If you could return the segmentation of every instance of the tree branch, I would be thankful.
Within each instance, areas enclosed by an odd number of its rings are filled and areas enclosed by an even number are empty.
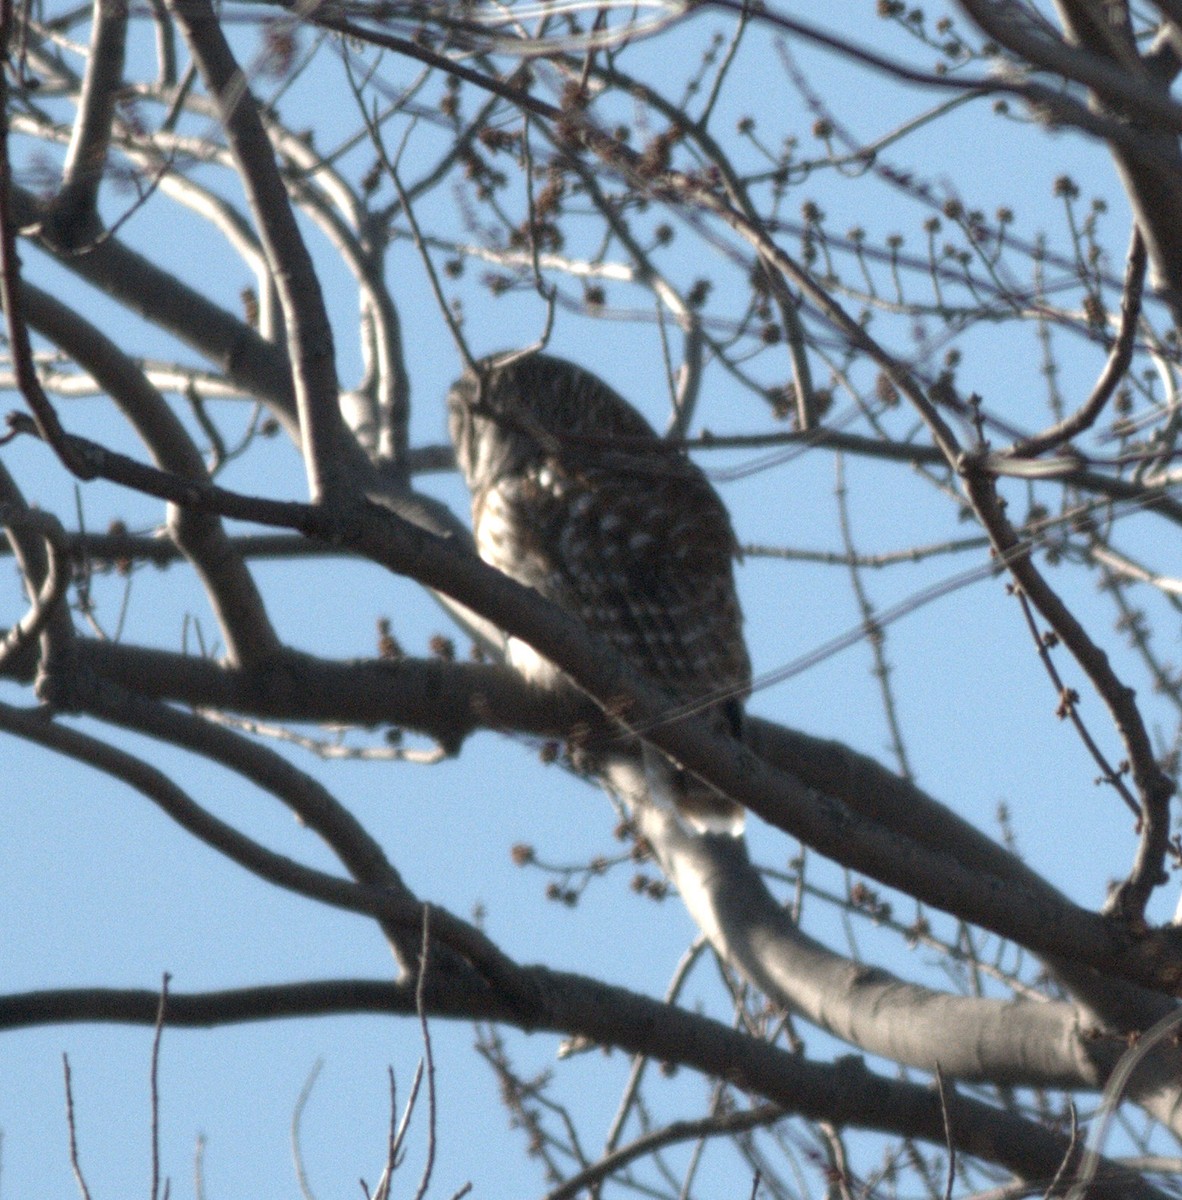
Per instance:
[[[929,1086],[887,1078],[869,1071],[860,1059],[848,1058],[831,1065],[815,1063],[734,1030],[718,1021],[585,977],[533,967],[520,969],[545,1000],[545,1016],[531,1028],[586,1037],[595,1043],[689,1067],[760,1096],[793,1114],[946,1145],[945,1118],[939,1095]],[[390,984],[361,980],[340,980],[193,994],[169,992],[168,1023],[175,1027],[206,1027],[252,1020],[356,1012],[416,1016],[416,997],[413,983]],[[945,1097],[956,1151],[999,1164],[1030,1181],[1053,1178],[1071,1146],[1070,1139],[1018,1115],[952,1092]],[[153,1026],[159,1005],[159,993],[149,990],[87,989],[25,993],[0,998],[0,1029],[67,1022],[104,1021]],[[422,1000],[427,1018],[510,1020],[494,1001],[456,988],[451,980],[428,979]],[[1132,1200],[1164,1200],[1164,1194],[1130,1171],[1105,1160],[1098,1175]]]
[[[1141,803],[1141,837],[1135,862],[1128,878],[1111,895],[1106,909],[1137,926],[1144,923],[1144,909],[1155,887],[1169,881],[1163,865],[1169,838],[1169,801],[1176,787],[1159,764],[1131,688],[1122,683],[1113,670],[1106,655],[1046,581],[1007,518],[992,475],[971,456],[966,456],[962,468],[965,491],[999,556],[1003,556],[1014,579],[1079,664],[1106,705],[1127,752],[1132,775]]]
[[[58,608],[66,594],[71,577],[69,561],[65,551],[63,531],[58,521],[51,514],[29,509],[21,503],[0,500],[0,524],[15,547],[30,535],[40,539],[45,549],[44,558],[47,564],[39,588],[28,587],[33,593],[31,607],[19,623],[8,630],[0,641],[0,674],[4,673],[10,662],[39,637],[56,617]],[[6,490],[0,483],[0,493]]]
[[[402,883],[377,846],[358,825],[344,837],[341,828],[355,822],[330,795],[269,750],[237,739],[235,768],[313,819],[336,853],[346,855],[352,868],[363,877],[359,885],[304,865],[264,847],[205,810],[159,770],[114,746],[48,719],[45,713],[0,704],[0,728],[105,772],[128,785],[155,804],[185,830],[243,868],[277,886],[331,906],[375,917],[404,954],[407,941],[417,947],[425,908]],[[537,1007],[537,998],[522,991],[517,970],[483,933],[445,911],[432,907],[432,928],[438,941],[470,964],[520,1017]],[[200,738],[192,723],[200,720],[138,702],[138,722],[130,722],[123,707],[102,696],[100,686],[88,710],[110,721],[122,716],[127,727],[200,749],[200,742],[215,742],[223,749],[230,732],[212,725]],[[412,966],[417,967],[412,951],[407,955]]]
[[[98,192],[106,166],[119,92],[122,85],[128,20],[128,0],[93,0],[90,45],[72,133],[63,168],[62,186],[51,202],[45,218],[45,235],[64,249],[74,250],[95,237],[102,228],[98,210]]]
[[[771,1001],[864,1051],[904,1064],[961,1078],[1021,1086],[1062,1073],[1058,1086],[1098,1088],[1117,1057],[1109,1046],[1107,1069],[1101,1068],[1074,1006],[1064,1003],[1041,1004],[959,996],[907,983],[897,976],[835,954],[798,929],[752,866],[741,840],[686,835],[673,816],[650,805],[637,812],[638,822],[697,925],[710,940],[721,960],[731,965]]]
[[[185,429],[135,363],[89,321],[38,288],[25,283],[22,295],[30,322],[68,354],[110,395],[149,449],[159,469],[182,477],[208,482],[209,477],[202,460]],[[231,661],[239,666],[268,658],[281,650],[280,642],[268,618],[265,604],[250,572],[228,538],[219,517],[172,504],[168,511],[168,526],[174,541],[195,567],[217,616]]]
[[[320,283],[291,210],[287,192],[275,166],[273,148],[265,133],[246,79],[234,58],[209,0],[170,0],[168,6],[183,33],[207,87],[216,102],[279,292],[286,325],[296,406],[299,416],[310,495],[315,502],[337,494],[344,484],[344,463],[340,447],[346,436],[338,404],[339,392],[332,335]]]
[[[214,363],[249,394],[264,400],[298,437],[291,370],[285,349],[268,342],[257,331],[142,255],[124,246],[115,236],[103,236],[82,255],[68,255],[43,239],[38,243],[63,266],[120,303],[125,309],[164,329]],[[22,228],[36,225],[42,213],[31,194],[15,185],[11,191],[11,220]]]
[[[1097,420],[1128,370],[1132,359],[1138,323],[1140,319],[1147,258],[1144,240],[1135,224],[1130,239],[1121,303],[1120,323],[1105,366],[1089,397],[1076,411],[1037,435],[1019,440],[1000,455],[1018,458],[1031,458],[1062,445],[1090,428]]]

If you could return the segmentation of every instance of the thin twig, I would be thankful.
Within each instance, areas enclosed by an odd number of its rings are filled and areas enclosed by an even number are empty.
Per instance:
[[[437,1103],[435,1079],[435,1067],[425,1005],[426,986],[430,964],[430,926],[432,910],[430,905],[424,905],[422,915],[422,939],[419,959],[416,992],[416,1005],[424,1051],[428,1109],[428,1120],[426,1156],[420,1181],[413,1200],[424,1200],[431,1181],[436,1152],[437,1118]]]
[[[1008,519],[993,477],[977,455],[964,455],[960,465],[965,494],[1024,595],[1035,606],[1084,671],[1107,708],[1125,747],[1139,799],[1140,839],[1135,860],[1127,879],[1110,894],[1107,910],[1137,924],[1143,923],[1146,905],[1154,889],[1166,880],[1164,861],[1168,847],[1169,827],[1168,803],[1175,786],[1158,763],[1132,689],[1120,682],[1106,655],[1042,575]]]
[[[836,494],[840,532],[848,559],[851,588],[858,606],[873,662],[872,673],[877,681],[884,714],[886,718],[893,752],[898,771],[903,778],[911,780],[913,776],[899,719],[893,690],[890,680],[891,669],[886,653],[886,633],[876,616],[873,604],[863,584],[854,543],[849,511],[843,456],[839,454],[836,458]]]
[[[166,972],[162,978],[157,1016],[152,1045],[150,1065],[151,1145],[152,1174],[150,1200],[156,1200],[159,1194],[160,1174],[160,1135],[159,1119],[160,1107],[159,1084],[159,1058],[167,1011],[168,988],[171,976]]]
[[[396,1158],[402,1154],[402,1148],[409,1131],[412,1117],[415,1110],[423,1079],[424,1069],[424,1062],[420,1060],[413,1075],[407,1099],[394,1136],[394,1150]],[[417,998],[418,988],[418,980],[415,984],[416,995],[415,1006],[415,1012],[417,1017],[419,1002]]]
[[[1001,453],[999,457],[1031,458],[1065,443],[1084,432],[1094,424],[1127,372],[1132,359],[1138,322],[1140,317],[1147,258],[1145,243],[1138,226],[1134,225],[1128,252],[1118,331],[1104,368],[1089,397],[1077,410],[1040,434],[1018,441]]]
[[[386,1158],[378,1183],[373,1192],[373,1200],[389,1200],[393,1176],[399,1161],[397,1133],[398,1129],[397,1104],[397,1091],[395,1074],[392,1066],[387,1066],[389,1089],[390,1112],[387,1135],[387,1147]]]
[[[71,1074],[68,1055],[63,1052],[62,1059],[63,1065],[67,1123],[69,1142],[69,1157],[74,1176],[84,1200],[92,1200],[81,1167],[77,1144],[77,1132]]]
[[[302,1200],[315,1200],[306,1171],[302,1153],[301,1125],[304,1112],[324,1063],[323,1058],[318,1058],[314,1063],[298,1095],[292,1113],[290,1128],[290,1140],[293,1163]]]
[[[651,1060],[645,1056],[636,1056],[632,1063],[628,1080],[604,1142],[604,1154],[609,1154],[615,1150],[639,1093],[640,1087]],[[709,944],[704,935],[699,934],[689,948],[684,952],[675,969],[670,983],[665,992],[665,1000],[671,1004],[676,1002],[692,970]]]
[[[641,1136],[629,1143],[603,1156],[596,1162],[568,1178],[559,1186],[546,1194],[545,1200],[571,1200],[584,1190],[616,1175],[626,1166],[665,1147],[702,1139],[729,1136],[773,1123],[786,1114],[778,1105],[766,1104],[741,1112],[720,1114],[693,1121],[676,1121]]]
[[[478,374],[478,367],[465,338],[459,321],[447,302],[438,276],[413,211],[413,206],[402,182],[395,163],[388,159],[381,141],[377,139],[375,144],[398,194],[414,243],[424,267],[439,310],[447,325],[453,341],[467,369]],[[409,128],[406,137],[411,134]]]
[[[204,1162],[206,1143],[205,1135],[199,1134],[196,1140],[194,1156],[194,1190],[195,1200],[206,1200],[204,1168]]]
[[[1102,772],[1100,781],[1112,785],[1134,816],[1140,820],[1140,809],[1135,799],[1124,784],[1121,772],[1113,769],[1079,715],[1079,697],[1075,691],[1065,685],[1055,665],[1050,652],[1059,641],[1053,633],[1043,633],[1038,629],[1029,599],[1021,589],[1014,584],[1010,590],[1017,596],[1040,658],[1055,688],[1058,699],[1056,714],[1060,719],[1069,719]]]
[[[946,1148],[948,1154],[947,1171],[943,1200],[951,1200],[955,1179],[956,1157],[956,1148],[952,1131],[952,1119],[948,1103],[946,1089],[946,1083],[938,1061],[935,1070],[935,1076],[945,1128]]]

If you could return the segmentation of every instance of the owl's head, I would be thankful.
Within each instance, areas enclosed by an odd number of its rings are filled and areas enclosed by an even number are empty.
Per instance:
[[[610,448],[613,437],[635,447],[637,440],[659,442],[658,436],[645,419],[610,387],[574,363],[535,352],[524,356],[497,354],[484,359],[453,384],[448,396],[449,432],[456,449],[458,463],[469,485],[484,485],[505,474],[513,473],[559,450],[576,447],[592,454],[596,446]]]

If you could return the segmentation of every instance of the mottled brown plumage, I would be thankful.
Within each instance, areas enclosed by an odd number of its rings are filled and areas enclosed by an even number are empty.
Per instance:
[[[702,701],[718,725],[738,735],[742,706],[752,678],[732,572],[736,543],[725,507],[699,468],[682,453],[667,445],[636,410],[595,376],[566,361],[534,353],[498,367],[494,358],[481,363],[482,384],[470,373],[454,384],[449,397],[449,429],[472,496],[474,532],[479,553],[487,562],[551,599],[624,654],[648,680],[667,691],[676,706]],[[741,809],[653,752],[646,754],[645,789],[658,801],[671,802],[699,828],[741,830]],[[508,647],[509,661],[531,680],[553,687],[561,682],[559,670],[515,639]]]

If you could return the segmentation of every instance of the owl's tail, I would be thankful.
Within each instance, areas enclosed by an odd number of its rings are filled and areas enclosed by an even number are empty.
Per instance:
[[[742,836],[745,824],[745,811],[741,806],[673,762],[658,750],[645,743],[641,746],[646,797],[648,801],[675,812],[683,825],[693,832]]]

